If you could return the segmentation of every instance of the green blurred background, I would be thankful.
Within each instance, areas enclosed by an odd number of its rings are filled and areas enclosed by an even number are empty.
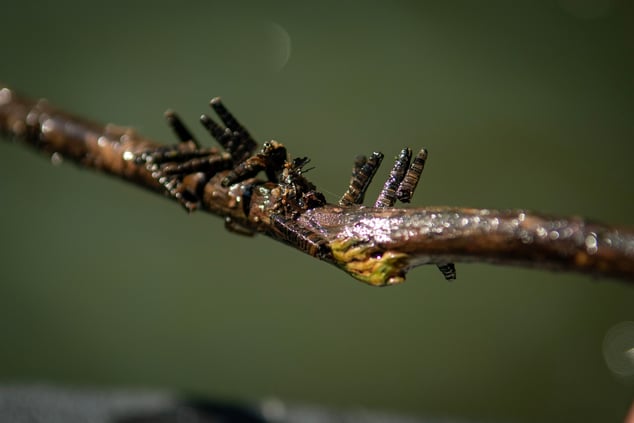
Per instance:
[[[405,285],[379,290],[360,284],[339,270],[263,237],[248,239],[225,232],[221,220],[202,213],[187,216],[177,205],[114,179],[65,164],[57,167],[22,146],[1,142],[0,149],[0,383],[45,382],[75,386],[165,388],[226,399],[255,400],[268,397],[334,407],[364,407],[415,415],[518,422],[621,421],[634,396],[634,380],[609,371],[603,338],[615,324],[634,319],[634,289],[621,283],[582,276],[484,265],[460,265],[456,283],[447,283],[433,266],[412,270]],[[435,1],[361,2],[85,2],[3,2],[1,9],[0,80],[30,96],[45,96],[56,105],[94,119],[133,126],[147,136],[168,141],[174,139],[162,119],[163,110],[174,107],[206,139],[196,122],[212,96],[220,95],[259,140],[278,139],[296,156],[309,155],[316,167],[309,175],[333,202],[345,189],[354,155],[379,150],[393,157],[402,146],[427,147],[431,156],[413,204],[533,209],[556,214],[578,214],[617,224],[634,225],[632,154],[634,150],[634,5],[630,0],[490,1]],[[378,178],[373,194],[390,167],[385,165]]]

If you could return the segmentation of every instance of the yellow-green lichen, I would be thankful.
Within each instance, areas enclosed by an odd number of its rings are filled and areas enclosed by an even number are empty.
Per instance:
[[[408,260],[408,254],[395,251],[383,251],[375,246],[370,244],[366,244],[357,240],[337,240],[331,243],[330,246],[337,265],[354,277],[359,280],[374,286],[382,286],[395,284],[403,282]]]

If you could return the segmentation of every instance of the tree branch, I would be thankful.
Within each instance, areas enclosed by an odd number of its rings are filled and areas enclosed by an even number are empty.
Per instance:
[[[357,158],[348,190],[337,205],[327,204],[323,196],[301,173],[309,159],[288,159],[284,145],[274,142],[265,143],[261,151],[255,152],[256,142],[217,98],[211,104],[225,126],[204,115],[201,122],[224,149],[202,148],[173,111],[165,115],[181,142],[173,146],[166,146],[142,137],[129,128],[95,123],[55,109],[46,102],[25,99],[0,83],[0,130],[6,139],[18,139],[47,154],[58,155],[82,166],[111,174],[150,190],[164,194],[191,211],[200,209],[224,218],[228,229],[245,234],[263,233],[342,269],[358,279],[375,286],[395,284],[404,281],[407,270],[422,264],[437,264],[447,279],[455,278],[454,262],[483,262],[580,272],[617,278],[632,284],[634,280],[634,231],[572,217],[553,217],[521,210],[500,210],[435,207],[398,209],[393,207],[396,201],[409,202],[424,166],[427,151],[423,150],[412,160],[411,149],[402,151],[374,207],[361,206],[366,190],[383,157],[380,153]],[[262,170],[268,180],[255,179]]]

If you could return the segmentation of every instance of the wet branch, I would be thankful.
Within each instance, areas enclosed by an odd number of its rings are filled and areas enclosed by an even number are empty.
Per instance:
[[[302,174],[307,158],[289,159],[284,145],[273,141],[266,143],[256,152],[257,143],[217,98],[210,103],[223,124],[204,114],[200,121],[223,148],[202,148],[173,111],[166,115],[180,142],[169,147],[144,138],[129,128],[95,123],[55,109],[46,102],[26,99],[0,84],[0,131],[5,139],[21,141],[44,153],[76,162],[80,166],[111,174],[175,200],[189,211],[202,210],[222,217],[228,229],[243,234],[261,233],[336,266],[362,281],[378,287],[402,282],[408,270],[421,264],[436,264],[447,279],[455,278],[454,262],[484,262],[577,272],[617,278],[630,283],[634,282],[634,230],[592,222],[576,217],[553,217],[521,210],[498,210],[443,207],[395,208],[395,202],[409,203],[424,166],[427,154],[424,149],[414,156],[409,148],[403,149],[373,207],[362,206],[366,190],[383,158],[380,153],[356,159],[349,187],[337,204],[327,204],[324,197]],[[255,177],[266,174],[264,181]]]

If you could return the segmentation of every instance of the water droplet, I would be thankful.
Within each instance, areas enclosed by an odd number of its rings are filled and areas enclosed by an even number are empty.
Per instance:
[[[249,67],[257,72],[275,73],[279,72],[285,67],[289,60],[291,55],[291,38],[286,29],[273,21],[257,19],[247,23],[248,29],[242,33],[240,37],[237,37],[234,43],[234,50],[240,57],[236,56],[236,65],[243,61],[245,57],[249,57],[248,61]]]
[[[11,101],[12,95],[11,91],[7,88],[3,88],[1,89],[0,90],[0,105],[7,103],[10,101]]]
[[[123,154],[123,159],[127,161],[130,161],[134,159],[135,157],[134,153],[133,153],[129,151],[125,151]],[[101,136],[99,140],[101,140],[102,137]]]
[[[32,110],[27,115],[25,119],[26,124],[30,126],[35,126],[38,122],[39,113],[36,112]]]
[[[265,38],[269,47],[268,67],[274,72],[280,72],[285,67],[289,60],[291,55],[291,39],[289,33],[280,25],[274,22],[269,22],[266,28]]]
[[[585,239],[585,244],[587,253],[591,255],[595,254],[598,250],[598,244],[595,232],[590,234]]]
[[[50,160],[51,160],[52,165],[57,166],[61,165],[63,162],[63,157],[60,153],[56,152],[54,152],[51,156]]]
[[[46,135],[47,134],[53,131],[55,124],[53,120],[51,119],[46,119],[42,124],[41,129],[42,133]],[[29,118],[27,115],[27,120],[28,122]]]
[[[531,234],[527,231],[525,230],[521,230],[519,235],[520,239],[520,241],[524,244],[529,244],[533,242],[533,238]]]
[[[616,375],[624,378],[634,377],[634,321],[625,321],[617,324],[610,328],[606,334],[603,343],[603,353],[606,364],[610,371]]]

